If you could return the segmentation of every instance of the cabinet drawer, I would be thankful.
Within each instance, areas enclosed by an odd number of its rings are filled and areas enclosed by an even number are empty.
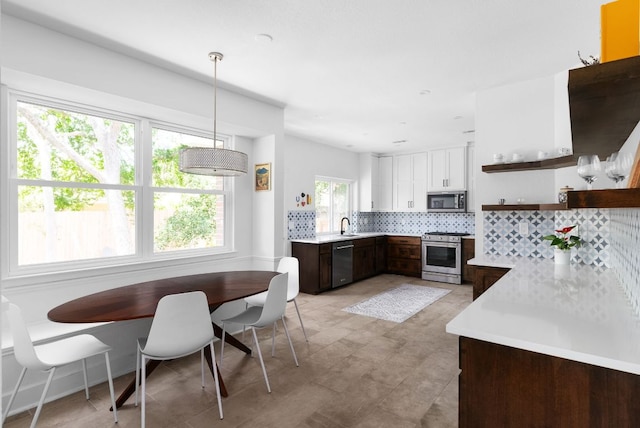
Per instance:
[[[414,245],[419,247],[421,244],[421,238],[419,237],[392,236],[391,236],[387,236],[387,243],[390,245],[400,244],[407,245]]]
[[[387,263],[387,268],[390,273],[395,273],[419,277],[421,276],[421,260],[408,259],[388,258]]]
[[[364,247],[375,246],[376,242],[376,238],[364,238],[362,239],[356,239],[352,241],[355,248]]]
[[[388,245],[388,258],[398,258],[420,260],[421,258],[421,250],[420,246],[406,245]]]

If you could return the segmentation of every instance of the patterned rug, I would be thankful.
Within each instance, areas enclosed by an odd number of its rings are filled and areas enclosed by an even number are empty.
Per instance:
[[[433,287],[413,285],[409,284],[402,284],[401,286],[381,293],[358,303],[345,308],[342,310],[351,313],[401,323],[432,303],[449,293],[451,290]]]

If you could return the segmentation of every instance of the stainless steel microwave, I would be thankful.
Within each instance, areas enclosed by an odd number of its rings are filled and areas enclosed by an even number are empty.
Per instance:
[[[467,210],[466,191],[455,191],[451,192],[427,192],[427,212],[466,212]]]

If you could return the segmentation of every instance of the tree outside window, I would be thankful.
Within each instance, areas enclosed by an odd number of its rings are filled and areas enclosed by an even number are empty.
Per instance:
[[[316,234],[339,233],[341,228],[340,221],[344,216],[350,219],[351,182],[346,180],[318,177],[315,182],[316,225]]]
[[[74,109],[18,96],[15,102],[15,139],[16,169],[12,184],[10,205],[15,206],[13,227],[17,229],[16,240],[12,244],[18,253],[13,263],[16,267],[95,260],[98,266],[101,260],[119,257],[151,257],[154,253],[222,248],[225,244],[224,220],[226,192],[223,178],[183,174],[178,169],[179,150],[189,146],[213,146],[213,140],[172,126],[140,127],[142,119],[122,117]],[[144,159],[144,151],[139,149],[145,139],[152,142],[151,158]],[[151,167],[151,183],[144,182],[141,165]],[[140,233],[144,227],[152,228],[152,234]],[[149,245],[140,240],[147,236],[154,241]],[[139,129],[151,129],[151,135],[145,136]],[[145,248],[153,248],[153,254],[144,254]]]

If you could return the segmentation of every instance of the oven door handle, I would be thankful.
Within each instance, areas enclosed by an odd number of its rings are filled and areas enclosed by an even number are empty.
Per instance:
[[[423,244],[426,246],[452,248],[456,248],[461,245],[459,244],[461,243],[454,243],[438,241],[423,241]]]

